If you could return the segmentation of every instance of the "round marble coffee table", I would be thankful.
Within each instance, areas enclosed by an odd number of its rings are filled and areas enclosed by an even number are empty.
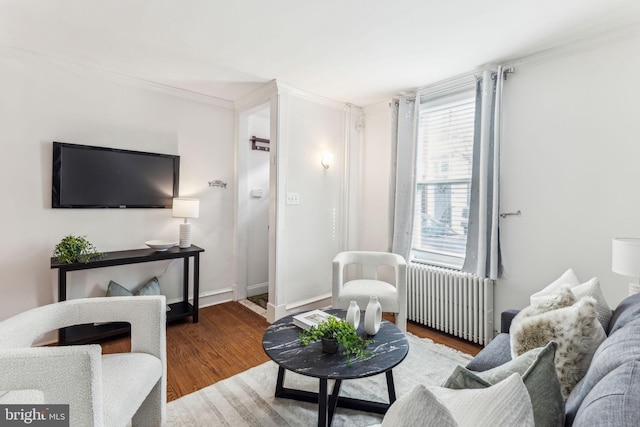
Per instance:
[[[379,332],[371,338],[376,341],[367,348],[376,355],[363,361],[355,360],[348,364],[346,356],[342,354],[342,348],[335,354],[323,353],[321,341],[303,347],[299,340],[300,329],[292,323],[293,314],[277,321],[267,328],[262,341],[265,352],[279,367],[275,396],[319,404],[318,413],[318,426],[330,426],[336,406],[383,414],[396,399],[392,369],[405,359],[409,349],[409,343],[404,333],[392,323],[383,320]],[[370,401],[339,396],[342,380],[364,378],[382,373],[386,373],[389,403]],[[320,382],[319,393],[285,388],[283,384],[286,370],[312,377],[318,378]],[[325,310],[338,317],[345,318],[346,310]],[[330,397],[327,384],[329,379],[336,380]],[[360,335],[365,335],[362,323],[357,330]]]

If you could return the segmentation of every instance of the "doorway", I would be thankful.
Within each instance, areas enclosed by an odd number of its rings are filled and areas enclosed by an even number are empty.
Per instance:
[[[268,302],[269,284],[269,223],[270,201],[270,171],[271,157],[270,149],[271,119],[270,104],[266,104],[239,115],[237,156],[238,164],[238,279],[235,292],[235,299],[241,301],[249,297],[260,296],[264,303]],[[249,307],[266,317],[266,307],[261,310]]]

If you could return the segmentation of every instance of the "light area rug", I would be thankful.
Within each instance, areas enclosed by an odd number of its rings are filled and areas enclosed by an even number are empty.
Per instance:
[[[168,403],[166,426],[230,426],[234,427],[249,426],[255,427],[310,426],[317,425],[317,404],[273,397],[278,369],[276,363],[270,361],[183,397]],[[407,334],[410,346],[409,353],[403,362],[393,369],[397,398],[407,393],[417,384],[440,385],[449,375],[457,365],[465,365],[471,360],[472,356],[439,344]],[[381,374],[367,378],[343,381],[340,396],[388,402],[385,374]],[[337,407],[332,426],[367,426],[381,422],[383,416]],[[287,372],[285,376],[285,387],[314,391],[318,390],[318,379]],[[332,381],[328,387],[332,390]]]

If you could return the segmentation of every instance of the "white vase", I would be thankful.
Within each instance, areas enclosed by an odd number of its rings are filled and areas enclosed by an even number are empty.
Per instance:
[[[357,329],[359,325],[360,321],[360,309],[356,301],[351,301],[347,311],[346,317],[346,321]]]
[[[379,331],[382,315],[381,305],[378,300],[377,296],[371,296],[368,304],[366,308],[364,322],[365,332],[369,335],[375,335]]]

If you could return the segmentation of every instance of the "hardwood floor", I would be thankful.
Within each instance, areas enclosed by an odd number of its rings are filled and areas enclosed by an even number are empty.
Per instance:
[[[199,309],[199,323],[193,324],[189,320],[180,323],[170,324],[167,329],[167,401],[176,399],[265,362],[269,360],[262,348],[262,336],[269,323],[261,316],[237,302],[229,302]],[[429,338],[434,341],[473,355],[477,354],[483,347],[410,322],[407,331],[419,337]],[[130,351],[130,338],[122,338],[101,343],[105,354]],[[392,316],[384,314],[386,319],[392,321]]]

